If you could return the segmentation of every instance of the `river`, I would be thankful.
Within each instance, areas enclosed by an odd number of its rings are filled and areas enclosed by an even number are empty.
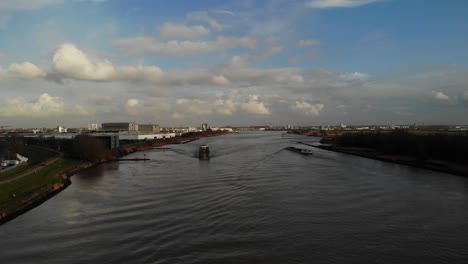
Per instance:
[[[468,263],[468,178],[414,168],[310,148],[315,155],[305,156],[283,149],[289,146],[300,146],[297,141],[313,143],[318,140],[309,137],[285,135],[279,132],[250,132],[202,139],[184,144],[132,154],[128,157],[148,157],[149,161],[127,161],[106,163],[89,169],[72,177],[72,185],[54,197],[27,213],[0,227],[0,263],[266,263]],[[212,156],[210,160],[199,160],[195,157],[199,144],[209,144]]]

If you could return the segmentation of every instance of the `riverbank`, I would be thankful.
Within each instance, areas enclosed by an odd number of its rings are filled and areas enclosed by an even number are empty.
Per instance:
[[[47,200],[51,198],[66,188],[71,184],[70,177],[79,172],[94,165],[92,163],[67,160],[59,160],[57,162],[59,167],[67,167],[57,172],[50,172],[46,177],[41,179],[43,182],[40,187],[37,188],[22,194],[11,193],[11,199],[8,201],[0,205],[0,225],[12,220],[17,217],[38,206]],[[34,177],[42,177],[40,171],[38,176],[35,172]],[[31,178],[25,180],[32,185]],[[17,184],[17,182],[13,182],[10,184]],[[43,168],[47,170],[51,168]],[[20,186],[24,188],[28,186]]]
[[[35,189],[25,192],[20,195],[10,191],[10,199],[0,205],[0,225],[12,220],[17,217],[38,206],[68,187],[71,183],[70,177],[90,167],[103,163],[111,161],[117,161],[122,157],[135,152],[149,150],[153,148],[171,144],[182,144],[202,138],[228,134],[228,132],[215,131],[215,132],[208,131],[206,132],[193,133],[186,135],[168,139],[161,139],[140,143],[124,145],[112,151],[112,155],[96,162],[89,162],[61,159],[57,162],[69,161],[69,163],[54,164],[61,169],[56,171],[51,170],[53,164],[43,167],[44,179],[41,185]],[[25,184],[30,184],[29,179],[25,179],[24,183],[20,183],[21,186],[15,186],[10,189],[23,188]],[[16,181],[10,184],[17,184]]]
[[[414,167],[426,169],[435,171],[457,175],[462,176],[468,176],[468,166],[461,164],[453,162],[441,160],[419,160],[415,157],[400,155],[392,155],[381,153],[373,149],[366,148],[348,147],[343,147],[332,145],[315,145],[305,144],[310,146],[326,150],[372,159],[387,162]]]

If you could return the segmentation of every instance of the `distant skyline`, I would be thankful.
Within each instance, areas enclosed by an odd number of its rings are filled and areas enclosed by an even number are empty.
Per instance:
[[[285,125],[358,124],[468,124],[468,2],[464,0],[306,0],[224,1],[90,0],[1,0],[0,5],[0,126],[25,127],[48,127],[62,125],[69,127],[86,127],[88,123],[117,122],[157,123],[163,126],[198,126],[202,124],[243,126],[259,124]]]

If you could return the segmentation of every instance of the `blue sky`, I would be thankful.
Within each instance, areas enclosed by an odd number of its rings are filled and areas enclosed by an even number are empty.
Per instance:
[[[3,95],[0,99],[0,115],[2,125],[34,127],[62,125],[71,126],[84,126],[88,123],[114,121],[154,122],[163,125],[197,125],[208,122],[214,125],[295,124],[299,125],[408,123],[467,124],[468,108],[468,51],[468,2],[460,0],[443,1],[437,0],[297,0],[234,1],[64,0],[1,0],[0,5],[0,86]]]

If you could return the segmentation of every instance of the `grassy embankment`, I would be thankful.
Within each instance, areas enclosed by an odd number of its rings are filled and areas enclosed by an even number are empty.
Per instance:
[[[4,207],[15,206],[17,201],[22,199],[26,196],[44,187],[52,186],[56,183],[65,180],[60,177],[60,172],[79,164],[79,161],[61,158],[49,165],[39,169],[25,176],[10,182],[7,182],[0,185],[0,204],[4,206]],[[5,206],[6,203],[10,204]]]
[[[25,156],[29,159],[27,163],[22,163],[14,168],[4,172],[0,172],[0,181],[14,177],[29,170],[47,160],[48,159],[55,157],[59,155],[57,152],[44,148],[33,146],[28,145],[24,145],[16,151]]]
[[[17,152],[29,158],[27,164],[21,164],[11,170],[0,173],[0,211],[8,211],[21,205],[30,196],[40,190],[53,189],[54,184],[65,181],[60,175],[60,172],[67,170],[79,164],[79,161],[68,159],[60,158],[59,153],[47,149],[34,146],[25,145]],[[59,158],[52,163],[42,167],[41,164],[52,158]]]
[[[54,195],[68,186],[70,182],[68,177],[92,165],[111,160],[115,160],[121,157],[137,151],[142,151],[169,144],[177,144],[205,137],[215,136],[226,134],[226,132],[204,132],[202,133],[193,133],[185,135],[181,137],[163,140],[158,140],[126,145],[112,151],[106,150],[95,145],[95,139],[92,137],[85,137],[78,141],[81,144],[75,145],[75,149],[70,149],[67,155],[72,158],[66,158],[60,157],[60,153],[49,150],[43,147],[24,145],[22,150],[18,152],[24,156],[30,158],[27,165],[22,165],[14,169],[0,174],[0,224],[8,221],[36,206]],[[92,159],[87,162],[82,159],[87,157]],[[94,154],[90,156],[84,155],[89,153]],[[51,163],[50,159],[57,159]],[[100,149],[103,153],[97,153]],[[63,145],[61,149],[66,149]]]

